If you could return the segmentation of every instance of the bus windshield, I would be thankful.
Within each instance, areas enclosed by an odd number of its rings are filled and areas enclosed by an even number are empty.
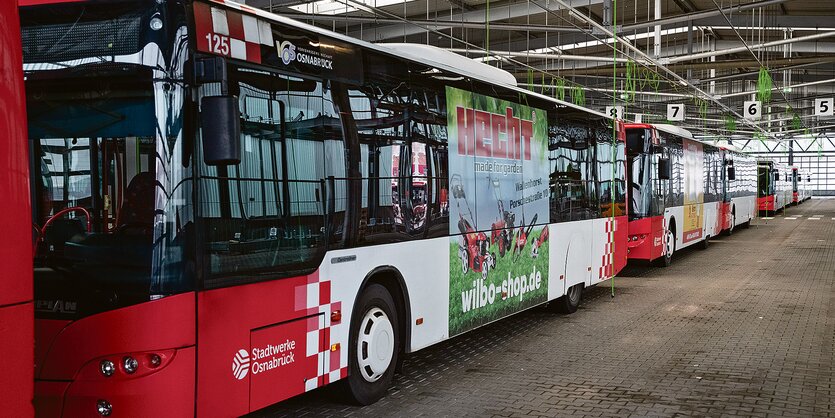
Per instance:
[[[185,55],[185,27],[173,25],[165,6],[151,1],[104,4],[76,3],[50,7],[36,6],[21,9],[30,155],[36,312],[40,318],[73,319],[192,289],[191,265],[188,247],[193,227],[190,154],[183,144],[183,100],[185,88],[182,72]],[[160,30],[148,29],[151,16],[161,17]]]
[[[649,148],[649,139],[651,134],[650,130],[642,128],[626,129],[628,159],[627,157],[627,171],[630,185],[629,210],[629,221],[643,218],[650,216],[652,189],[650,163],[652,155],[648,152]]]
[[[765,197],[774,194],[774,182],[770,175],[771,170],[770,166],[760,165],[758,168],[758,197]]]

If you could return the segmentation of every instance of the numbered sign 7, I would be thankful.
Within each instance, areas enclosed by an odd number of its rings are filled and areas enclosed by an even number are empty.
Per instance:
[[[685,104],[667,104],[667,120],[672,121],[685,121]]]

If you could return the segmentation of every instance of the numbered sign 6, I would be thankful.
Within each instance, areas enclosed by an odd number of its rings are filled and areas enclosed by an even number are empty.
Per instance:
[[[685,104],[667,104],[667,120],[672,121],[685,121]]]
[[[616,119],[623,120],[624,116],[624,107],[622,106],[607,106],[605,110],[605,113],[611,117]]]
[[[835,107],[832,105],[835,104],[835,99],[831,98],[825,98],[821,99],[815,99],[815,107],[814,116],[831,116],[835,115]]]
[[[743,108],[743,115],[745,119],[752,119],[757,120],[761,118],[762,114],[762,101],[745,101]]]

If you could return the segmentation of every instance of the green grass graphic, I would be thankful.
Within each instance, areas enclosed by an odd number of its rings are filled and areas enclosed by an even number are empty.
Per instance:
[[[548,285],[548,257],[549,245],[547,241],[539,248],[539,256],[535,259],[531,257],[531,247],[540,234],[541,228],[537,227],[532,233],[528,243],[516,259],[509,250],[504,257],[499,256],[498,245],[491,245],[489,251],[495,253],[497,258],[496,267],[489,272],[485,285],[493,284],[501,287],[502,281],[507,279],[509,271],[512,279],[523,274],[529,276],[535,265],[542,276],[542,283],[540,288],[524,294],[520,302],[518,295],[502,301],[499,293],[494,303],[464,313],[462,307],[462,293],[473,288],[472,282],[481,278],[481,272],[476,272],[469,270],[465,275],[462,270],[462,263],[458,253],[459,236],[451,237],[450,250],[450,297],[449,328],[450,336],[458,334],[547,301]]]

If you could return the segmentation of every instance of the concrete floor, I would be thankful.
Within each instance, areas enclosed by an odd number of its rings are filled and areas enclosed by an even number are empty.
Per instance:
[[[677,254],[670,268],[630,266],[615,280],[616,298],[610,298],[608,285],[587,290],[579,312],[562,317],[542,309],[531,310],[411,355],[386,398],[364,409],[339,402],[327,389],[311,392],[256,414],[262,417],[289,416],[663,416],[687,415],[710,416],[835,416],[835,200],[812,200],[771,219],[755,221],[751,228],[738,230],[732,236],[715,239],[707,250],[685,250]]]

